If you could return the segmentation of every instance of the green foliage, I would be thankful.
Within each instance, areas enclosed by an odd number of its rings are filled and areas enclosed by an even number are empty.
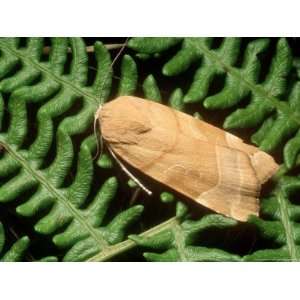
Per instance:
[[[145,251],[144,256],[148,261],[224,261],[299,260],[299,206],[295,199],[300,187],[299,177],[294,175],[300,162],[300,89],[298,59],[293,58],[287,41],[281,38],[272,49],[269,39],[256,39],[245,42],[237,38],[225,38],[220,44],[211,38],[132,38],[127,45],[135,52],[138,63],[128,54],[123,55],[120,64],[120,74],[113,73],[110,66],[112,61],[109,51],[100,41],[94,44],[95,51],[89,58],[82,38],[51,38],[49,55],[44,53],[45,40],[41,38],[28,38],[25,44],[18,38],[4,39],[0,41],[0,197],[1,209],[16,210],[17,217],[32,225],[34,234],[40,239],[51,237],[62,261],[102,261],[118,259],[118,255],[125,255],[135,248],[138,253]],[[206,243],[206,231],[220,239],[226,239],[225,230],[240,228],[236,221],[216,214],[207,214],[200,218],[190,217],[191,211],[168,190],[160,194],[162,204],[158,204],[159,199],[151,199],[151,205],[161,206],[167,211],[171,208],[177,210],[163,220],[146,220],[148,203],[144,199],[134,206],[139,188],[122,174],[107,152],[95,160],[97,144],[93,130],[94,115],[99,105],[118,95],[134,95],[142,95],[150,100],[164,103],[178,110],[192,113],[199,119],[211,110],[223,110],[223,114],[229,112],[223,125],[227,130],[253,127],[252,142],[272,153],[278,150],[282,152],[284,163],[276,176],[276,185],[262,201],[261,218],[250,218],[249,222],[255,229],[264,245],[249,249],[246,255]],[[3,251],[4,231],[0,224],[0,253],[2,260],[24,260],[24,253],[29,245],[28,237],[22,237],[8,250]],[[139,75],[146,60],[161,61],[166,57],[167,61],[162,67],[161,74],[146,74],[143,80]],[[195,70],[193,78],[188,87],[177,77]],[[171,91],[165,92],[160,77],[172,80]],[[222,87],[214,90],[215,81],[222,79]],[[57,257],[47,256],[40,261],[55,261]],[[127,191],[135,201],[124,201]],[[95,69],[88,66],[91,59],[96,61]],[[178,52],[169,60],[168,52]],[[127,238],[129,228],[135,233]],[[114,89],[113,81],[116,77],[118,83]],[[270,65],[265,61],[266,54],[270,59]],[[217,236],[216,231],[221,231],[221,237]]]
[[[143,207],[139,205],[127,209],[116,215],[106,226],[101,226],[107,210],[116,193],[118,184],[117,179],[113,177],[106,180],[95,197],[87,204],[92,182],[94,169],[92,155],[96,144],[93,136],[85,138],[80,144],[78,157],[77,172],[71,184],[65,187],[64,182],[76,157],[72,137],[83,133],[92,126],[94,115],[98,105],[106,99],[110,91],[111,79],[110,65],[111,61],[109,53],[101,43],[95,43],[95,54],[98,66],[93,85],[87,86],[88,61],[84,42],[80,39],[52,38],[50,58],[45,62],[40,61],[43,48],[43,40],[39,38],[29,38],[26,48],[18,48],[18,39],[4,39],[0,41],[2,54],[0,61],[1,93],[9,95],[8,104],[8,111],[10,115],[10,122],[7,132],[0,133],[0,142],[5,152],[0,161],[0,176],[4,181],[0,188],[0,203],[9,203],[21,198],[26,191],[30,191],[30,196],[17,206],[16,211],[19,215],[26,217],[40,217],[34,228],[38,234],[50,235],[54,234],[53,241],[56,246],[67,249],[64,260],[79,261],[88,259],[102,251],[109,255],[110,246],[123,240],[125,236],[125,229],[141,215]],[[23,147],[26,137],[31,134],[28,130],[27,106],[30,102],[38,105],[37,118],[37,134],[32,144],[28,147]],[[53,120],[64,114],[76,102],[82,103],[79,112],[70,116],[64,117],[55,130]],[[46,167],[42,167],[53,142],[56,143],[56,158]],[[73,56],[69,74],[64,74],[68,45],[71,45]],[[132,72],[132,62],[125,56],[121,73]],[[124,92],[132,86],[133,76],[131,80],[121,80],[120,91]],[[46,215],[41,215],[41,211],[47,211]],[[16,67],[21,64],[20,70]]]
[[[165,38],[133,38],[129,40],[128,46],[140,53],[145,54],[154,54],[159,52],[164,51],[177,44],[181,40],[178,38],[167,37]]]
[[[268,50],[269,39],[258,39],[248,43],[241,58],[241,38],[225,38],[219,47],[212,49],[213,39],[209,38],[184,38],[181,42],[181,49],[162,67],[162,73],[167,76],[174,76],[184,72],[192,65],[200,65],[196,71],[192,82],[183,99],[184,103],[202,103],[206,109],[225,109],[233,107],[238,107],[225,120],[224,129],[259,128],[252,136],[252,141],[265,151],[270,152],[280,147],[283,143],[287,142],[284,148],[284,161],[287,167],[291,168],[296,165],[298,155],[300,151],[300,120],[300,103],[299,82],[292,83],[292,89],[288,80],[291,71],[293,59],[286,39],[279,39],[272,61],[266,76],[262,80],[260,76],[264,61],[258,58]],[[129,46],[142,53],[152,53],[153,49],[157,52],[166,50],[173,46],[168,39],[144,38],[135,38],[130,41]],[[218,76],[224,76],[224,84],[221,90],[212,95],[208,94],[214,79]],[[245,108],[239,108],[240,103],[249,101]],[[237,67],[239,59],[243,60]],[[293,64],[297,66],[297,61]]]
[[[30,243],[29,238],[25,236],[21,238],[12,245],[10,249],[5,252],[7,253],[3,253],[4,249],[3,250],[5,243],[5,233],[4,228],[1,222],[0,223],[0,261],[3,262],[15,262],[23,260],[24,254],[28,248]]]
[[[10,248],[5,251],[4,250],[6,240],[4,227],[2,223],[0,221],[0,262],[16,262],[23,261],[30,245],[30,241],[28,237],[29,236],[24,236],[16,241]],[[39,260],[41,262],[56,262],[57,258],[54,256],[46,256],[48,257],[44,257]]]
[[[181,202],[178,202],[176,216],[164,224],[164,228],[154,235],[150,237],[146,237],[135,235],[128,236],[139,245],[155,251],[159,251],[159,253],[154,252],[145,252],[144,257],[149,261],[156,261],[160,262],[165,261],[238,261],[240,260],[239,256],[231,254],[219,249],[198,246],[192,245],[199,237],[203,231],[213,228],[224,228],[234,226],[237,222],[229,218],[226,218],[220,215],[212,214],[205,216],[199,220],[195,221],[191,220],[185,220],[186,208]]]
[[[202,103],[204,108],[210,110],[236,108],[225,118],[224,129],[257,128],[250,140],[266,152],[273,152],[280,149],[283,153],[284,163],[277,175],[278,181],[275,188],[262,201],[261,218],[251,217],[249,222],[255,225],[261,238],[271,244],[270,249],[259,249],[243,257],[245,261],[277,260],[299,261],[299,234],[298,229],[299,207],[295,201],[290,200],[291,194],[298,193],[299,185],[299,177],[285,175],[291,169],[299,165],[300,139],[300,86],[299,77],[293,78],[292,61],[298,74],[298,60],[293,58],[288,44],[285,39],[279,39],[269,67],[264,65],[264,60],[260,59],[268,49],[269,39],[257,39],[249,42],[241,56],[241,39],[233,38],[225,38],[218,47],[213,47],[214,39],[206,38],[183,38],[179,51],[162,66],[162,73],[167,76],[173,77],[186,71],[192,66],[199,64],[191,83],[183,99],[183,103]],[[164,44],[163,39],[143,38],[133,38],[129,46],[140,53],[152,53],[152,48],[159,52],[165,51],[172,47],[167,39]],[[222,88],[212,94],[210,90],[217,76],[223,76],[224,82]],[[178,253],[172,257],[166,254],[150,256],[154,259],[163,259],[164,255],[170,260],[179,258]],[[137,239],[140,243],[151,246],[151,242],[147,244],[145,240]],[[263,68],[266,75],[260,76]],[[157,42],[160,47],[155,48]],[[241,109],[241,104],[246,107]]]
[[[282,176],[270,196],[262,200],[262,214],[264,218],[251,217],[249,221],[255,224],[261,236],[266,239],[271,241],[275,244],[273,249],[269,249],[259,250],[251,254],[244,257],[244,260],[249,261],[300,261],[300,227],[299,223],[300,207],[298,203],[290,200],[300,191],[300,177]]]

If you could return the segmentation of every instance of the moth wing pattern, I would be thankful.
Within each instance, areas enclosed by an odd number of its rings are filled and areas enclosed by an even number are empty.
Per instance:
[[[269,179],[277,170],[278,166],[272,157],[253,146],[246,144],[239,138],[223,130],[185,114],[158,103],[140,98],[129,96],[122,96],[104,105],[99,114],[102,134],[105,141],[109,143],[114,152],[123,160],[152,178],[204,206],[217,212],[241,221],[246,221],[250,215],[259,215],[259,196],[262,183]]]

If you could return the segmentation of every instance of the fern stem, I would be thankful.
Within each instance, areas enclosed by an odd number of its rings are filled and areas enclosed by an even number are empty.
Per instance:
[[[282,223],[285,231],[287,247],[291,258],[291,261],[299,261],[300,258],[297,255],[297,251],[294,239],[294,233],[293,226],[291,223],[289,216],[288,205],[287,198],[284,191],[280,188],[278,192],[277,193],[276,192],[279,205],[281,220]],[[289,170],[283,163],[273,178],[273,182],[274,181],[278,182]]]
[[[291,259],[291,261],[299,261],[299,257],[297,255],[297,251],[294,239],[294,232],[293,227],[289,218],[288,205],[287,201],[288,201],[283,190],[281,189],[280,189],[277,194],[278,195],[278,199],[280,210],[281,220],[285,230],[287,246]]]
[[[120,44],[116,43],[117,44],[104,44],[104,47],[108,50],[113,50],[121,48],[124,44]],[[49,54],[51,50],[51,46],[45,46],[43,49],[43,54]],[[94,46],[92,45],[86,47],[86,52],[89,53],[93,53],[94,51]],[[69,46],[68,49],[68,53],[72,53],[72,50]]]
[[[133,241],[129,239],[126,240],[122,242],[108,247],[101,252],[93,256],[86,261],[89,261],[98,262],[102,261],[106,261],[115,256],[129,250],[133,248],[138,245]],[[141,237],[150,237],[155,235],[162,231],[176,227],[179,223],[179,221],[178,217],[172,217],[166,221],[140,234]]]
[[[178,225],[180,224],[176,224],[173,229],[175,239],[175,243],[174,243],[180,257],[180,261],[184,261],[182,262],[188,261],[187,257],[186,257],[184,248],[185,244],[185,239],[181,226]]]

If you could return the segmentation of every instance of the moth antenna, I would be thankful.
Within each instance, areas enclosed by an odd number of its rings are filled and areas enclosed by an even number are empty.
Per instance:
[[[114,65],[118,59],[119,57],[122,53],[127,45],[129,38],[130,37],[127,37],[124,43],[114,58],[109,68],[110,68],[110,72],[111,72]],[[102,83],[100,91],[100,96],[99,94],[100,102],[103,94],[103,88],[106,83],[108,78],[109,72],[107,72],[105,77]]]
[[[101,131],[101,123],[99,119],[100,113],[102,109],[103,105],[100,103],[99,107],[95,115],[94,120],[94,133],[96,137],[97,145],[97,149],[96,154],[93,159],[95,159],[99,154],[99,149],[100,151],[100,157],[101,157],[103,150],[103,139]],[[143,185],[126,167],[117,157],[113,151],[108,143],[106,143],[107,148],[112,156],[126,174],[143,190],[149,195],[152,195],[152,192]],[[124,50],[127,45],[129,38],[130,37],[128,37],[114,58],[110,66],[110,71],[112,71],[112,68],[115,63]],[[99,96],[100,100],[100,102],[103,94],[103,88],[108,78],[108,73],[107,73],[102,83]],[[97,133],[97,120],[99,125],[99,127],[98,125],[100,136],[100,140],[97,138],[99,137]],[[100,148],[99,146],[100,143]]]
[[[97,146],[97,150],[95,155],[93,158],[94,161],[98,156],[99,154],[99,149],[100,151],[100,158],[103,152],[103,140],[101,132],[101,125],[99,120],[99,128],[100,138],[99,140],[99,136],[97,133],[97,122],[99,119],[100,112],[103,106],[102,103],[101,102],[99,106],[99,107],[95,115],[94,120],[93,129],[94,127],[94,133],[96,140]],[[110,65],[110,71],[112,71],[112,68],[115,63],[124,50],[127,45],[129,38],[128,36],[120,49],[114,58],[111,64]],[[108,72],[105,77],[103,81],[100,89],[100,93],[99,97],[100,101],[100,103],[102,98],[103,92],[103,88],[105,85],[107,81],[109,72]],[[100,143],[100,147],[99,145]]]
[[[152,195],[152,191],[145,187],[145,185],[141,183],[139,179],[134,176],[126,167],[118,158],[115,154],[111,148],[109,144],[106,144],[109,151],[112,156],[116,161],[124,172],[134,181],[137,185],[149,195]]]
[[[101,158],[103,151],[103,139],[101,129],[101,125],[99,119],[100,112],[103,106],[101,103],[95,115],[94,120],[93,129],[94,127],[94,133],[96,140],[96,146],[97,148],[96,153],[93,158],[94,161],[98,156],[98,154]],[[97,131],[97,121],[98,123],[98,127],[99,131]],[[100,151],[100,156],[99,153],[99,149]],[[99,138],[100,135],[100,140]],[[99,145],[100,143],[100,147]]]

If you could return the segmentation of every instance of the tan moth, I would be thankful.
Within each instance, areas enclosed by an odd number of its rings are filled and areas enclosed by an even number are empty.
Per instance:
[[[259,196],[261,185],[269,179],[279,167],[271,156],[255,147],[244,143],[241,139],[227,132],[202,121],[158,103],[140,98],[128,96],[123,96],[101,106],[96,115],[100,125],[102,136],[114,156],[117,155],[120,159],[154,179],[202,205],[217,212],[241,221],[246,221],[250,215],[259,215]]]

